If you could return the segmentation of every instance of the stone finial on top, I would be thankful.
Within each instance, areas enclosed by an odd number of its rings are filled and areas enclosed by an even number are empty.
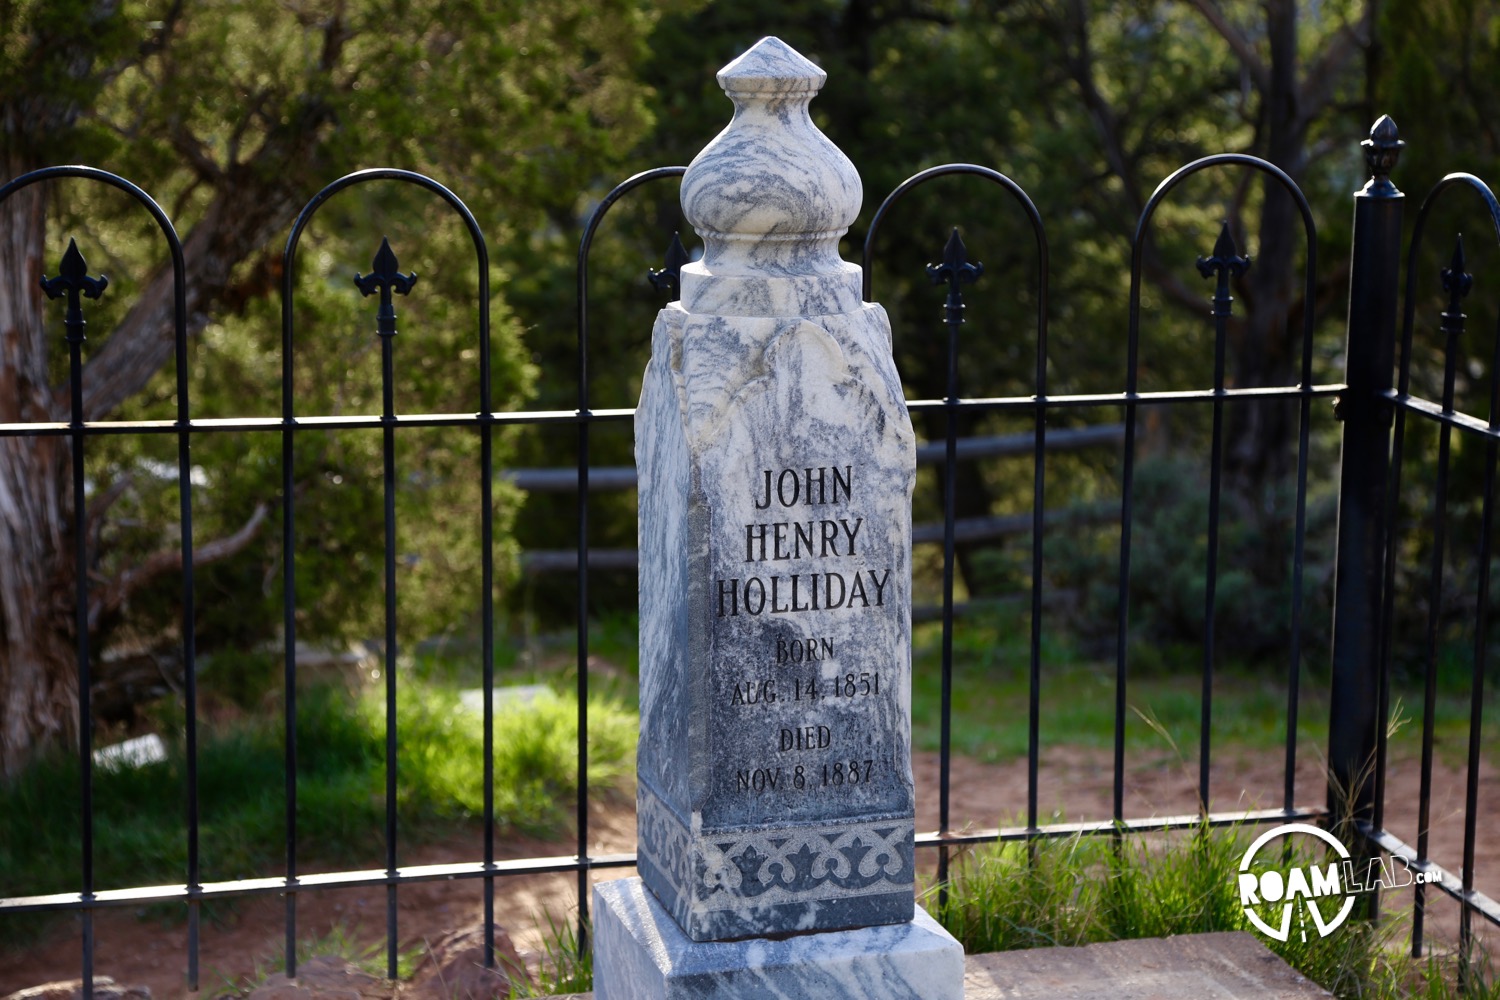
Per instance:
[[[827,80],[826,72],[781,40],[773,36],[767,36],[721,69],[716,76],[717,82],[730,97],[756,95],[816,94]]]
[[[1395,121],[1388,115],[1382,115],[1371,128],[1369,137],[1361,143],[1372,176],[1366,190],[1385,192],[1395,190],[1388,176],[1394,168],[1405,145],[1401,139]]]
[[[736,107],[732,122],[693,159],[682,181],[683,212],[705,242],[703,259],[682,269],[682,302],[692,312],[750,316],[822,315],[857,308],[859,300],[859,268],[840,259],[837,242],[857,216],[862,202],[862,184],[853,163],[813,124],[807,106],[826,80],[826,73],[778,38],[767,36],[721,70],[716,78]]]

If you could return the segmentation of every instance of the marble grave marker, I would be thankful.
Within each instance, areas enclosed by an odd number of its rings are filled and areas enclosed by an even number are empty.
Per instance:
[[[681,268],[681,299],[659,313],[637,418],[640,507],[641,739],[638,800],[641,876],[692,940],[704,940],[904,922],[913,919],[913,793],[910,766],[910,502],[915,463],[914,436],[891,354],[890,326],[882,307],[860,301],[861,269],[840,259],[838,241],[859,212],[863,189],[853,164],[812,124],[807,107],[826,74],[779,40],[766,40],[724,68],[717,78],[737,108],[732,123],[695,158],[682,182],[683,213],[705,242],[704,258]]]
[[[595,984],[599,1000],[773,996],[787,998],[962,997],[963,949],[914,902],[914,800],[910,754],[911,495],[915,474],[915,437],[891,353],[891,329],[883,308],[861,300],[861,269],[839,257],[838,242],[860,210],[863,190],[855,167],[811,121],[807,107],[827,75],[777,38],[765,38],[717,74],[736,111],[730,124],[694,159],[682,181],[683,212],[704,242],[703,258],[681,268],[680,299],[659,312],[635,421],[639,496],[641,736],[638,754],[638,877],[595,887]]]

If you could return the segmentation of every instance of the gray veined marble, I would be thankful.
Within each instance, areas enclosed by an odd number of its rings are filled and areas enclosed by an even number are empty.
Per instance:
[[[683,210],[706,244],[703,258],[680,272],[682,297],[659,313],[635,422],[639,489],[641,732],[638,756],[639,876],[595,889],[595,987],[601,1000],[962,998],[963,949],[914,903],[914,802],[910,757],[911,498],[916,444],[891,354],[891,331],[883,308],[860,300],[860,269],[838,257],[838,240],[859,212],[862,194],[857,171],[809,119],[808,104],[824,81],[824,73],[779,40],[767,37],[717,77],[736,108],[730,125],[695,158],[683,180]]]
[[[860,311],[860,269],[839,257],[838,241],[859,213],[863,188],[853,163],[812,123],[807,106],[827,77],[823,71],[778,39],[768,37],[722,69],[716,78],[736,107],[732,121],[690,164],[682,184],[682,209],[706,245],[702,259],[681,269],[681,305],[690,314],[735,317],[819,317]]]
[[[910,761],[910,503],[915,467],[914,435],[891,354],[890,324],[881,306],[860,301],[860,269],[838,257],[838,241],[861,208],[858,172],[807,115],[825,74],[778,39],[767,37],[717,76],[735,107],[733,121],[693,160],[682,182],[683,212],[705,242],[703,259],[682,269],[682,298],[659,313],[635,424],[640,496],[641,739],[638,762],[641,877],[691,940],[706,941],[905,923],[913,920],[913,794]]]
[[[782,938],[699,943],[690,941],[638,878],[604,883],[594,889],[595,953],[607,957],[611,975],[595,977],[595,1000],[873,1000],[962,1000],[965,957],[960,944],[921,909],[914,919],[900,924]]]

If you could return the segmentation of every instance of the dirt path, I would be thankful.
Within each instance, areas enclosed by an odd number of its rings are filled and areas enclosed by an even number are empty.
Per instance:
[[[148,986],[157,1000],[189,996],[183,986],[187,932],[181,919],[157,919],[126,909],[103,912],[96,919],[96,972],[126,984]],[[203,923],[201,947],[204,992],[212,992],[267,968],[282,948],[284,904],[278,896],[245,901],[212,913]],[[1043,823],[1055,814],[1072,821],[1109,818],[1112,798],[1112,767],[1109,752],[1063,747],[1043,750],[1038,786]],[[956,829],[1020,824],[1027,794],[1025,760],[993,766],[958,757],[952,762],[951,825]],[[399,933],[403,948],[412,948],[482,916],[481,884],[472,881],[423,883],[400,890]],[[384,890],[362,888],[309,894],[299,906],[299,939],[324,939],[337,928],[380,953],[385,926]],[[539,950],[542,939],[534,918],[545,909],[564,920],[576,903],[574,876],[521,876],[497,881],[497,914],[523,953]],[[1137,754],[1128,761],[1126,811],[1132,818],[1193,813],[1196,807],[1196,762],[1185,765],[1170,756]],[[81,945],[77,924],[61,923],[38,945],[21,950],[0,946],[0,996],[38,983],[78,977]],[[1215,810],[1278,807],[1282,796],[1281,755],[1224,755],[1215,760],[1211,781]],[[1457,871],[1461,859],[1463,772],[1442,763],[1434,771],[1431,854]],[[1479,833],[1476,861],[1480,890],[1500,895],[1500,772],[1488,761],[1481,771]],[[1416,761],[1398,757],[1388,771],[1387,826],[1414,841],[1419,780]],[[627,803],[597,810],[591,828],[594,853],[626,852],[635,849],[634,809]],[[938,756],[923,753],[915,756],[919,830],[937,828]],[[417,848],[402,860],[414,866],[479,857],[478,835]],[[1310,755],[1298,763],[1298,803],[1317,804],[1324,798],[1321,762]],[[1457,934],[1457,905],[1440,895],[1429,908],[1429,934],[1451,941]],[[517,840],[504,846],[505,858],[570,854],[571,844]],[[1387,912],[1408,909],[1410,892],[1389,894]],[[600,879],[632,875],[631,869],[598,873]]]

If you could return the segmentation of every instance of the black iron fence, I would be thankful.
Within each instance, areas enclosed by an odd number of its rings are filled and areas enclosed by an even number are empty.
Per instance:
[[[947,438],[928,446],[944,480],[944,519],[922,536],[943,545],[939,823],[916,842],[936,851],[939,880],[947,879],[950,851],[970,844],[1233,824],[1349,820],[1372,848],[1407,859],[1414,871],[1444,874],[1435,886],[1461,903],[1460,954],[1470,954],[1475,914],[1500,925],[1500,905],[1474,887],[1474,852],[1488,631],[1490,532],[1500,434],[1500,353],[1488,364],[1489,415],[1482,419],[1454,409],[1457,345],[1465,324],[1460,304],[1473,286],[1460,249],[1441,277],[1451,303],[1438,319],[1447,363],[1440,402],[1410,392],[1414,338],[1433,325],[1414,308],[1420,276],[1413,268],[1433,203],[1450,190],[1476,191],[1500,237],[1500,204],[1485,183],[1465,173],[1445,177],[1422,204],[1411,239],[1399,362],[1395,356],[1402,197],[1388,179],[1401,143],[1385,118],[1364,142],[1373,179],[1356,196],[1345,383],[1313,384],[1313,308],[1304,308],[1297,382],[1273,387],[1236,388],[1226,374],[1232,278],[1249,266],[1226,229],[1196,267],[1212,283],[1212,384],[1194,389],[1139,391],[1144,249],[1158,210],[1184,180],[1203,171],[1232,169],[1268,177],[1294,200],[1305,233],[1305,303],[1312,303],[1318,270],[1313,212],[1295,182],[1273,164],[1246,154],[1214,155],[1184,166],[1161,183],[1139,218],[1132,245],[1124,387],[1120,392],[1056,395],[1048,393],[1049,248],[1041,214],[1014,180],[985,167],[957,163],[925,170],[897,187],[875,213],[864,247],[865,298],[879,298],[870,280],[893,206],[934,178],[959,175],[994,185],[1025,215],[1034,238],[1035,370],[1033,393],[1010,397],[962,397],[957,393],[964,287],[982,274],[955,232],[928,276],[946,289],[947,391],[944,398],[909,400],[911,411],[946,414]],[[495,660],[493,438],[499,428],[556,424],[576,427],[578,464],[567,474],[577,498],[577,608],[588,608],[590,569],[601,563],[588,549],[591,488],[629,488],[627,469],[591,484],[590,435],[595,424],[630,421],[633,410],[592,408],[589,368],[589,257],[595,234],[613,204],[645,185],[682,176],[682,166],[648,170],[621,183],[600,202],[583,230],[577,261],[577,406],[571,410],[494,412],[490,389],[488,260],[484,235],[462,200],[431,178],[400,170],[367,170],[344,177],[319,192],[298,216],[282,256],[282,402],[280,418],[195,419],[190,405],[184,251],[168,216],[144,191],[114,174],[87,167],[55,167],[25,175],[0,187],[0,201],[31,184],[79,177],[123,189],[150,212],[168,245],[175,277],[176,419],[88,421],[82,393],[84,302],[106,291],[71,240],[44,294],[65,299],[71,409],[68,421],[0,425],[0,437],[45,436],[66,439],[71,447],[82,852],[76,892],[0,899],[0,914],[75,912],[82,921],[81,967],[86,992],[94,977],[93,914],[103,908],[181,901],[188,921],[187,982],[198,988],[201,907],[212,899],[265,895],[285,897],[286,967],[295,974],[298,901],[303,894],[336,888],[386,886],[387,971],[396,974],[399,887],[422,881],[477,879],[483,884],[485,929],[495,926],[495,880],[528,873],[572,873],[577,879],[581,927],[586,925],[591,870],[633,866],[634,855],[589,855],[588,760],[589,630],[584,612],[577,620],[578,778],[574,855],[496,860],[493,761]],[[182,558],[181,639],[184,669],[186,864],[181,884],[101,890],[95,887],[88,531],[84,457],[92,439],[119,434],[176,436]],[[191,445],[196,436],[230,432],[281,435],[283,475],[285,866],[276,877],[201,881]],[[385,867],[366,871],[306,872],[299,858],[297,831],[297,581],[294,458],[299,433],[330,429],[379,430],[382,439],[384,521]],[[478,434],[482,571],[480,606],[484,744],[484,843],[482,859],[421,867],[400,865],[397,752],[396,434],[414,426],[465,429]],[[472,240],[479,285],[474,332],[479,380],[473,413],[397,414],[393,395],[395,296],[410,293],[414,280],[384,243],[357,288],[378,298],[382,401],[379,415],[299,414],[293,389],[294,289],[299,241],[315,213],[340,191],[377,179],[412,184],[436,194],[461,218]],[[955,516],[956,467],[977,450],[959,443],[960,414],[1012,414],[1031,418],[1023,449],[1031,458],[1028,785],[1024,826],[957,831],[950,821],[955,547],[968,527]],[[1098,822],[1045,823],[1038,807],[1043,622],[1045,494],[1050,416],[1062,410],[1124,415],[1107,433],[1122,442],[1115,659],[1112,815]],[[1206,416],[1210,446],[1196,814],[1132,819],[1125,810],[1127,693],[1130,683],[1132,551],[1141,408],[1183,408]],[[1278,400],[1295,405],[1297,420],[1293,548],[1287,613],[1284,780],[1280,808],[1210,813],[1217,614],[1226,408]],[[1428,856],[1438,627],[1454,437],[1481,442],[1484,452],[1463,852],[1457,877]],[[1385,756],[1398,564],[1399,500],[1411,418],[1440,426],[1431,511],[1430,615],[1425,644],[1419,834],[1414,847],[1384,828]],[[1312,403],[1334,399],[1343,428],[1327,789],[1297,789],[1295,775],[1304,642],[1303,581]],[[673,293],[684,254],[675,239],[665,266],[650,275],[659,290]],[[1422,949],[1427,887],[1417,884],[1412,947]]]

